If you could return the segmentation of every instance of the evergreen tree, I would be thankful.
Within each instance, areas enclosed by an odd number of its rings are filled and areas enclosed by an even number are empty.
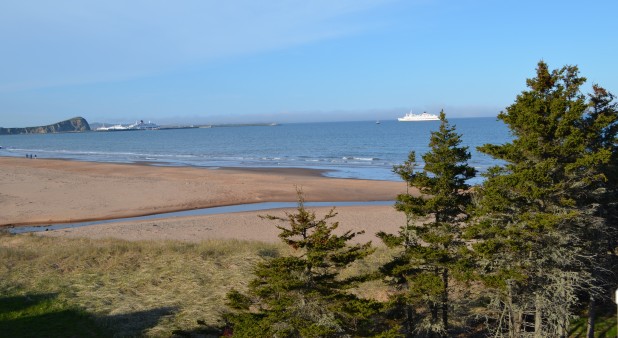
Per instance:
[[[440,114],[441,125],[438,131],[432,132],[429,145],[431,150],[422,156],[425,165],[423,171],[415,171],[416,163],[416,154],[411,152],[407,161],[402,165],[394,167],[394,171],[411,187],[418,189],[422,196],[415,196],[408,193],[398,195],[395,207],[406,214],[407,223],[397,235],[389,235],[382,232],[377,234],[389,247],[399,247],[403,249],[399,255],[381,269],[390,282],[396,285],[401,291],[394,296],[392,303],[397,311],[401,314],[403,330],[407,336],[418,335],[446,335],[449,329],[449,310],[451,306],[449,298],[450,283],[454,276],[463,271],[465,246],[461,238],[461,227],[467,216],[470,203],[470,190],[465,181],[475,176],[475,170],[466,163],[471,158],[467,148],[461,146],[461,137],[447,121],[443,110]]]
[[[505,162],[502,166],[491,168],[486,175],[487,179],[478,193],[477,215],[466,233],[479,242],[473,246],[478,258],[480,276],[493,293],[488,293],[495,312],[490,314],[496,327],[496,335],[521,336],[526,332],[532,332],[535,337],[566,336],[580,293],[587,293],[592,298],[599,295],[602,276],[595,269],[607,269],[608,254],[615,251],[615,243],[610,244],[616,233],[606,218],[612,208],[610,201],[615,191],[615,178],[611,178],[612,160],[616,155],[616,129],[617,117],[615,107],[610,104],[612,98],[598,88],[589,103],[579,89],[586,79],[580,76],[577,67],[567,66],[550,72],[545,62],[539,62],[536,77],[527,81],[529,89],[518,96],[515,102],[498,116],[510,129],[514,137],[512,142],[500,145],[483,145],[479,150]]]
[[[288,223],[277,227],[281,230],[279,237],[298,254],[274,258],[259,264],[255,271],[255,279],[250,282],[247,295],[234,290],[227,294],[228,304],[237,311],[228,315],[226,319],[233,323],[234,337],[339,337],[349,335],[362,336],[372,330],[379,330],[369,318],[380,308],[378,303],[358,298],[348,291],[362,280],[362,277],[340,278],[341,271],[355,261],[365,257],[373,252],[370,243],[349,245],[349,241],[362,232],[347,231],[341,235],[332,234],[338,226],[338,222],[328,223],[336,214],[333,209],[321,219],[317,219],[315,214],[305,209],[302,193],[298,191],[299,202],[296,213],[290,214],[285,218],[266,216],[266,218]]]
[[[588,269],[592,278],[592,282],[588,287],[588,323],[587,337],[591,338],[595,336],[594,328],[596,311],[597,306],[604,303],[610,303],[608,297],[618,283],[618,277],[614,271],[618,271],[618,178],[618,103],[614,101],[614,96],[603,88],[595,84],[593,88],[593,93],[588,95],[589,99],[589,108],[587,114],[584,118],[582,126],[588,138],[586,146],[589,152],[602,154],[603,160],[596,168],[587,168],[599,175],[600,183],[590,187],[585,200],[582,195],[578,197],[591,226],[587,227],[582,235],[585,251],[591,265]],[[609,160],[606,159],[609,152]]]

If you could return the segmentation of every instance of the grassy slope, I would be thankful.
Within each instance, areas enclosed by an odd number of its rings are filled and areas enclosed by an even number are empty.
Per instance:
[[[0,235],[0,335],[27,337],[55,336],[78,337],[135,336],[170,336],[174,330],[192,331],[205,328],[197,324],[197,320],[202,320],[210,326],[219,326],[220,314],[225,309],[224,296],[231,288],[244,289],[251,279],[254,264],[266,258],[276,256],[288,249],[281,246],[255,242],[225,241],[210,241],[194,244],[169,241],[131,242],[116,240],[98,240],[51,238],[28,235]],[[383,247],[365,261],[358,262],[347,274],[375,271],[378,266],[389,259],[390,253]],[[386,290],[379,280],[361,286],[356,292],[363,296],[383,300],[387,299]],[[614,337],[616,321],[611,314],[599,320],[596,337]],[[574,322],[570,337],[584,337],[585,319]]]
[[[268,244],[231,241],[213,241],[196,244],[172,242],[128,242],[117,240],[100,240],[48,238],[33,236],[15,236],[1,235],[0,243],[0,332],[7,328],[26,331],[15,332],[15,336],[99,336],[107,331],[119,336],[145,335],[150,336],[169,336],[174,329],[190,330],[198,328],[196,320],[203,320],[210,325],[216,325],[223,306],[225,293],[232,287],[243,289],[251,275],[253,265],[264,257],[277,255],[280,247]]]

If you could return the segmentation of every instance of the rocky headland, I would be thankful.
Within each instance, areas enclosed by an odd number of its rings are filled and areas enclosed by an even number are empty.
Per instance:
[[[62,121],[54,124],[43,126],[28,127],[20,128],[0,128],[0,135],[25,134],[31,134],[40,133],[38,134],[51,133],[78,132],[91,131],[90,127],[88,123],[84,118],[80,117],[76,117],[68,120]]]

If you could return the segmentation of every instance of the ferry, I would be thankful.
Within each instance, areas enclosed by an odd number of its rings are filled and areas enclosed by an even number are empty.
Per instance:
[[[127,126],[125,125],[119,124],[108,127],[104,125],[101,127],[96,129],[96,131],[124,131],[147,130],[156,130],[160,129],[160,126],[154,123],[150,122],[146,123],[142,120],[140,120],[133,124]]]
[[[407,122],[426,121],[439,121],[439,116],[434,114],[429,114],[425,112],[421,114],[414,114],[410,112],[411,113],[408,113],[403,117],[398,118],[398,121],[403,122]]]
[[[160,129],[160,126],[156,124],[149,121],[148,123],[144,123],[144,122],[145,121],[141,120],[140,121],[135,123],[135,124],[129,126],[128,129],[135,130],[156,130]]]
[[[129,129],[127,127],[120,124],[115,125],[107,127],[106,128],[105,123],[103,126],[96,129],[96,131],[118,131],[125,130]]]

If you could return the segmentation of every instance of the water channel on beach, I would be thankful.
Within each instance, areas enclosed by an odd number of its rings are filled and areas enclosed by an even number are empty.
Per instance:
[[[197,209],[133,217],[111,219],[95,221],[56,224],[32,226],[21,226],[9,228],[8,232],[13,234],[37,232],[56,230],[113,223],[140,221],[154,219],[160,219],[193,216],[200,216],[220,214],[266,210],[288,208],[294,208],[298,206],[298,202],[264,202],[262,203],[256,203],[235,205]],[[382,201],[344,202],[304,202],[305,207],[332,207],[355,206],[384,206],[393,205],[395,201]]]

